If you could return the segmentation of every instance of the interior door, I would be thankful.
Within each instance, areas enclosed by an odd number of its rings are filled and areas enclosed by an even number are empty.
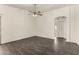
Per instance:
[[[60,16],[56,18],[55,21],[55,37],[60,37],[65,38],[65,34],[66,24],[66,17],[64,16]]]

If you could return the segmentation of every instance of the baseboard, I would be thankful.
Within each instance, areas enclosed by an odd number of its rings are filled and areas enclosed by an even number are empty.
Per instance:
[[[53,39],[54,41],[54,38],[46,37],[47,36],[42,36],[38,35],[37,37],[45,38],[49,39]]]
[[[18,39],[13,41],[1,43],[2,44],[0,45],[5,44],[18,41],[25,39],[28,39],[32,37],[37,37],[35,36],[29,36],[31,37],[21,38],[23,39]]]
[[[69,42],[76,43],[78,46],[79,44],[78,42],[67,41],[65,42]]]

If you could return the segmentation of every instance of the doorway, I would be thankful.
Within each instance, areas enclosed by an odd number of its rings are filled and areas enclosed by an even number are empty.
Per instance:
[[[66,36],[66,16],[60,16],[55,18],[54,30],[54,34],[55,38],[64,38],[65,40]]]

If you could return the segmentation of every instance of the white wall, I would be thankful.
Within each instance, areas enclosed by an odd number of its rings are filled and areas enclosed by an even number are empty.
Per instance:
[[[34,28],[33,24],[34,22],[33,21],[33,17],[32,17],[29,15],[28,14],[30,13],[25,10],[21,9],[8,6],[2,5],[1,4],[0,9],[2,7],[4,8],[2,8],[4,13],[1,13],[2,15],[1,24],[2,22],[1,27],[2,27],[1,31],[2,29],[1,43],[5,43],[17,40],[25,38],[30,37],[34,35],[34,33],[33,35],[34,31],[33,26]],[[2,12],[2,10],[0,10],[0,12]]]
[[[75,42],[79,44],[79,5],[75,5],[77,6],[72,6],[71,9],[71,40],[69,41],[74,42]]]
[[[66,36],[67,39],[69,39],[69,7],[65,7],[63,8],[57,9],[49,12],[42,16],[37,18],[37,23],[38,27],[36,28],[38,28],[37,35],[40,36],[54,39],[54,21],[56,17],[61,16],[66,16],[67,18],[67,28],[64,29],[67,29]]]

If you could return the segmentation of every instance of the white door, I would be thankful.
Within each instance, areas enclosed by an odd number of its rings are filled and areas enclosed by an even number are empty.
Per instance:
[[[65,38],[65,36],[66,32],[65,34],[66,26],[66,17],[64,16],[60,16],[56,18],[55,21],[55,35],[54,33],[55,37],[61,37]]]

